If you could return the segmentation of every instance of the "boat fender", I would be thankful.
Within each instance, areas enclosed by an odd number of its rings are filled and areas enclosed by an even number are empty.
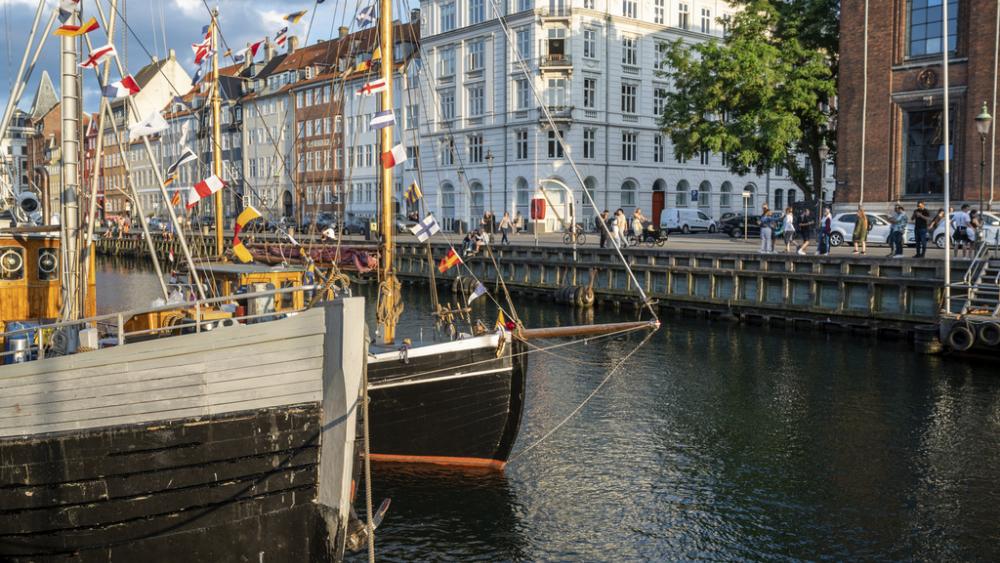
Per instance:
[[[963,324],[956,324],[950,331],[947,338],[947,343],[953,350],[962,352],[971,349],[975,341],[975,337],[973,333],[968,327]]]
[[[223,318],[219,323],[219,328],[225,328],[239,326],[238,320],[231,318]]]
[[[979,338],[982,343],[987,346],[994,347],[1000,345],[1000,323],[992,322],[988,322],[979,327],[978,334]]]

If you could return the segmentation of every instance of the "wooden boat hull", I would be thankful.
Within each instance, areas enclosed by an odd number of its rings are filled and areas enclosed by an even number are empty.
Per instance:
[[[372,458],[376,461],[432,464],[503,469],[517,438],[524,406],[527,360],[520,348],[521,344],[506,337],[499,356],[499,335],[489,335],[455,342],[437,344],[407,350],[405,360],[401,352],[388,352],[369,358],[368,368],[371,423]]]
[[[167,338],[0,368],[0,560],[23,561],[335,561],[343,556],[353,485],[357,412],[363,357],[363,328],[343,321],[363,314],[363,300],[348,299],[277,321]]]

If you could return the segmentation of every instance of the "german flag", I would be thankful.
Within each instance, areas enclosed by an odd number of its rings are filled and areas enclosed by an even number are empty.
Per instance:
[[[61,26],[52,33],[57,36],[70,37],[77,37],[99,29],[99,25],[96,19],[92,17],[87,22],[80,26],[70,25],[65,25]]]
[[[439,262],[438,269],[440,273],[444,273],[456,265],[463,263],[461,259],[452,247],[448,252],[446,256]]]

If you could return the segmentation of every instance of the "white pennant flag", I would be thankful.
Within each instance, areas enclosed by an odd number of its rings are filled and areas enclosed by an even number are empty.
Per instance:
[[[145,136],[159,133],[168,129],[168,124],[158,111],[154,110],[147,118],[129,127],[129,140],[130,142]]]

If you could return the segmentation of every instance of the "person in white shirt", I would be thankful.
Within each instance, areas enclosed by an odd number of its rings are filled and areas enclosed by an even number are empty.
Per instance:
[[[795,221],[793,211],[791,207],[787,207],[782,220],[782,233],[785,246],[785,253],[791,253],[791,247],[794,246],[795,229]]]
[[[970,224],[970,217],[969,212],[970,206],[967,204],[962,206],[960,211],[955,212],[952,217],[952,234],[955,245],[954,252],[956,258],[965,248],[971,242],[968,235],[968,228]]]

